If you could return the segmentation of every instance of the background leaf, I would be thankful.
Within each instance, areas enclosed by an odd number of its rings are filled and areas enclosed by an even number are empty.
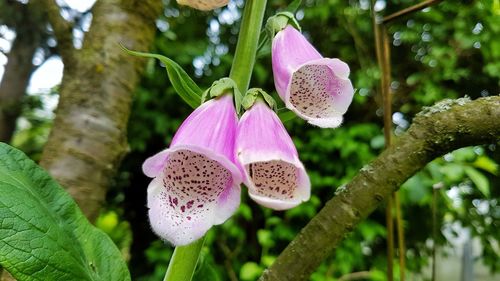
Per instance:
[[[488,179],[481,173],[479,172],[475,169],[471,167],[465,167],[465,172],[470,179],[483,195],[488,198],[490,195],[490,188]]]
[[[90,224],[83,215],[74,201],[46,172],[39,167],[23,153],[3,143],[0,143],[0,264],[18,280],[130,280],[130,276],[120,252],[107,235]]]

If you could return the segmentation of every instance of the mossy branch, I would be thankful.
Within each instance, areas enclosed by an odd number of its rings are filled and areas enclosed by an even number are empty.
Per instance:
[[[381,203],[387,199],[409,178],[435,158],[446,153],[465,146],[500,142],[500,96],[493,96],[471,101],[467,98],[455,100],[446,100],[424,110],[416,116],[412,125],[407,132],[398,139],[376,159],[360,170],[350,183],[338,189],[335,196],[327,202],[323,209],[306,225],[275,261],[271,267],[265,271],[260,280],[278,280],[282,281],[297,280],[307,280],[309,275],[315,270],[324,259],[330,255],[348,233],[352,231],[356,225],[366,218]]]

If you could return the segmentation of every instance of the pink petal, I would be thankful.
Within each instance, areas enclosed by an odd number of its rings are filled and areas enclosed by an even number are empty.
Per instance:
[[[257,101],[242,117],[239,124],[236,142],[237,154],[245,176],[245,183],[248,187],[251,198],[263,205],[278,210],[291,208],[310,198],[310,184],[308,176],[298,157],[298,154],[292,141],[286,130],[276,114],[261,101]]]
[[[339,73],[343,76],[348,75],[348,69],[337,66],[344,66],[333,59],[321,59],[309,62],[300,67],[293,75],[287,92],[285,104],[288,108],[310,123],[324,127],[337,127],[342,122],[342,116],[347,110],[353,99],[354,90],[349,79],[345,79],[336,75],[332,68],[336,67],[340,69]]]
[[[342,116],[347,110],[353,99],[354,90],[350,80],[348,79],[350,71],[347,64],[337,59],[323,58],[301,33],[289,25],[274,37],[272,53],[273,59],[273,70],[276,88],[286,107],[293,111],[300,117],[317,126],[332,128],[340,126],[342,122]]]
[[[179,128],[174,137],[171,144],[171,148],[180,145],[186,145],[206,148],[224,156],[234,162],[234,146],[236,129],[238,124],[238,118],[233,103],[233,99],[231,95],[225,95],[215,99],[209,100],[196,109],[183,123]]]
[[[171,151],[165,165],[165,169],[162,174],[155,178],[148,188],[148,202],[150,221],[153,229],[159,236],[177,246],[188,244],[202,237],[211,226],[222,223],[233,214],[239,204],[239,183],[234,183],[232,172],[217,161],[210,159],[205,155],[183,149]]]
[[[164,150],[146,159],[142,166],[143,173],[147,176],[153,178],[157,176],[163,170],[164,166],[164,164],[168,156],[168,150]]]
[[[234,145],[237,123],[237,117],[233,104],[231,96],[226,95],[216,99],[208,101],[195,110],[183,123],[175,135],[169,148],[147,159],[143,165],[143,169],[146,175],[154,178],[148,189],[148,202],[150,222],[155,233],[175,245],[183,245],[188,244],[204,235],[212,225],[223,223],[235,212],[240,202],[240,185],[242,181],[241,173],[235,163]]]
[[[272,44],[272,64],[275,86],[278,93],[284,100],[291,77],[292,73],[298,69],[298,67],[311,60],[314,60],[322,58],[321,54],[313,47],[301,33],[291,26],[290,25],[276,34]]]

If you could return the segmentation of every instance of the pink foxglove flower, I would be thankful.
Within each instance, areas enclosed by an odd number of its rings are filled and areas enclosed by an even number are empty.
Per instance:
[[[300,117],[317,126],[325,128],[334,128],[340,126],[343,119],[343,115],[352,101],[354,90],[348,77],[350,72],[348,65],[338,59],[324,58],[307,40],[299,31],[289,25],[284,29],[278,32],[273,40],[272,47],[272,65],[276,90],[287,107]]]
[[[155,233],[175,246],[188,244],[200,238],[214,225],[220,224],[227,220],[236,210],[240,203],[240,194],[241,174],[235,163],[235,154],[234,145],[238,119],[236,114],[231,95],[225,95],[206,102],[196,109],[182,124],[175,135],[169,148],[147,159],[143,165],[143,171],[148,176],[154,178],[148,188],[148,205],[150,222]]]
[[[178,4],[187,6],[200,10],[204,11],[208,11],[225,6],[229,3],[229,0],[177,0]]]
[[[240,118],[236,140],[237,156],[245,177],[245,183],[249,190],[250,197],[261,205],[278,210],[288,209],[296,206],[310,197],[310,181],[303,165],[299,159],[297,151],[290,137],[278,116],[264,102],[257,100],[255,104]]]

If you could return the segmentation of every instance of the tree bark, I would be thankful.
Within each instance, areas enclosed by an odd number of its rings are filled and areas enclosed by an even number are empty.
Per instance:
[[[21,111],[22,101],[32,73],[34,68],[32,61],[33,56],[42,39],[42,34],[39,26],[44,24],[38,21],[41,19],[35,10],[36,8],[28,4],[13,3],[8,7],[12,9],[18,14],[19,22],[13,22],[11,27],[15,29],[17,34],[14,40],[10,51],[7,56],[8,61],[5,67],[3,77],[0,84],[0,141],[8,143],[11,139],[16,126],[16,121]]]
[[[146,51],[153,42],[155,31],[155,20],[161,11],[162,5],[161,0],[98,0],[93,8],[93,21],[81,50],[77,51],[73,49],[71,53],[61,52],[63,58],[70,56],[71,60],[66,59],[60,93],[60,100],[52,130],[42,155],[41,164],[73,197],[89,220],[94,222],[104,201],[108,185],[113,177],[122,158],[127,151],[126,129],[132,100],[132,94],[142,71],[144,61],[128,55],[119,48],[119,42],[131,49]],[[55,18],[58,13],[50,13],[48,18],[52,24],[61,20]],[[47,5],[56,5],[51,1],[43,1]]]
[[[323,209],[305,226],[297,236],[278,257],[270,268],[265,271],[259,280],[263,281],[274,280],[286,281],[293,280],[307,280],[310,275],[356,225],[367,217],[380,203],[384,201],[410,177],[438,156],[462,147],[479,144],[496,143],[500,141],[500,96],[494,96],[471,101],[467,99],[451,100],[446,100],[426,109],[417,115],[408,131],[371,163],[360,170],[359,174],[348,184],[338,189],[335,196],[327,202]]]

